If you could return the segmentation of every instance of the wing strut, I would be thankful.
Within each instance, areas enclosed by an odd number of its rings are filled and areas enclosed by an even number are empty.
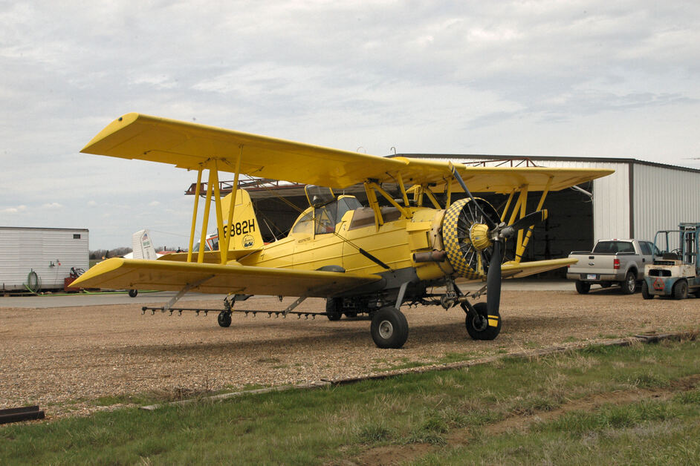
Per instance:
[[[184,287],[167,303],[162,307],[162,312],[166,312],[177,302],[189,291],[194,288],[195,288],[214,277],[216,275],[211,275],[198,281],[193,283],[189,283]]]
[[[201,184],[203,168],[201,165],[198,170],[197,183],[195,193],[194,205],[192,222],[188,253],[187,258],[187,262],[192,262],[192,256],[194,245],[194,241],[198,208],[199,200],[201,189]],[[200,248],[202,246],[200,243]]]
[[[231,205],[229,211],[227,222],[227,230],[224,234],[223,249],[220,245],[221,257],[221,264],[224,265],[228,262],[228,254],[230,242],[233,232],[233,221],[240,173],[241,161],[243,157],[243,145],[241,145],[239,155],[236,161],[235,172],[232,193]]]

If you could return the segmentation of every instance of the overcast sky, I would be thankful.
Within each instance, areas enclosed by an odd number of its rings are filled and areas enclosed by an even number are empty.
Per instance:
[[[79,150],[106,125],[124,113],[139,112],[354,151],[386,156],[393,146],[402,153],[463,153],[632,158],[700,169],[700,144],[697,128],[700,121],[700,7],[699,1],[338,1],[146,1],[0,1],[0,226],[89,227],[91,250],[129,245],[132,232],[149,227],[156,246],[186,246],[193,198],[182,194],[197,175],[157,164],[81,154]]]

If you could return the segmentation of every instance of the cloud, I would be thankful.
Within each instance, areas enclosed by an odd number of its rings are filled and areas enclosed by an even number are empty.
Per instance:
[[[9,207],[2,210],[0,210],[0,213],[9,214],[17,214],[23,212],[27,210],[27,206],[25,205],[18,205],[20,206],[13,207]]]
[[[695,135],[700,107],[700,28],[700,2],[685,0],[663,4],[650,0],[563,2],[554,0],[485,2],[417,1],[408,3],[391,0],[357,1],[176,2],[127,0],[108,3],[34,1],[4,3],[0,7],[0,115],[2,214],[23,220],[90,226],[92,247],[116,247],[141,227],[134,218],[145,198],[154,200],[152,219],[164,231],[179,231],[191,207],[183,208],[183,192],[195,176],[167,166],[77,153],[89,140],[119,115],[134,111],[349,150],[363,146],[369,154],[385,155],[393,145],[401,152],[474,153],[540,155],[559,154],[628,157],[694,166],[698,151]],[[99,207],[100,213],[111,216],[108,228],[92,208]],[[167,210],[188,212],[177,218],[168,218]]]

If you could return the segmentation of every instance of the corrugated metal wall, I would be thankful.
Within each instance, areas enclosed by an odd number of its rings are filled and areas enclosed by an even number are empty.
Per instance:
[[[634,220],[634,227],[635,237],[642,239],[654,240],[655,231],[667,229],[676,229],[681,222],[700,222],[700,173],[656,166],[634,164],[634,177],[633,200],[635,213]]]
[[[612,169],[616,172],[606,177],[594,180],[592,189],[593,195],[593,218],[594,240],[614,238],[628,238],[631,232],[630,215],[630,208],[629,163],[590,162],[579,160],[572,161],[552,160],[538,160],[538,165],[549,167],[572,168],[591,168]]]
[[[0,289],[12,290],[23,289],[29,274],[32,270],[36,272],[40,279],[42,289],[59,289],[63,288],[65,278],[69,276],[71,267],[87,270],[89,266],[89,235],[87,229],[63,229],[0,227]]]

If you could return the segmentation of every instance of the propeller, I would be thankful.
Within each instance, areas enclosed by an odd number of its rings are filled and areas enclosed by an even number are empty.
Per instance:
[[[485,213],[468,188],[453,164],[449,162],[449,167],[453,176],[457,181],[465,192],[471,199],[474,206],[481,214],[488,228],[487,235],[493,247],[492,253],[488,264],[487,281],[487,312],[489,316],[498,316],[500,304],[501,284],[502,280],[501,271],[501,267],[506,240],[511,238],[520,230],[532,227],[536,223],[546,220],[548,216],[547,210],[540,210],[527,215],[510,225],[503,223],[497,224]]]

